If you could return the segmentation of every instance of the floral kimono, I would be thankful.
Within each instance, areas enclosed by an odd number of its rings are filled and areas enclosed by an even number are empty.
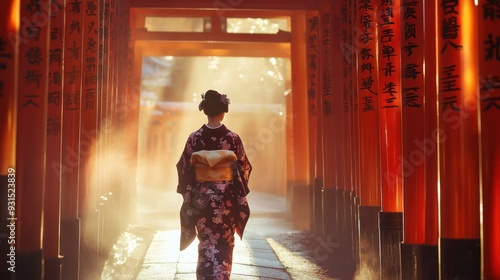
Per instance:
[[[217,128],[210,128],[205,125],[190,135],[177,167],[179,181],[177,192],[181,194],[190,193],[191,200],[183,203],[180,211],[181,219],[181,236],[180,249],[184,250],[192,243],[196,235],[199,241],[198,252],[197,279],[229,279],[231,271],[235,231],[241,239],[250,214],[246,196],[249,192],[248,182],[252,167],[247,157],[240,137],[222,125]]]

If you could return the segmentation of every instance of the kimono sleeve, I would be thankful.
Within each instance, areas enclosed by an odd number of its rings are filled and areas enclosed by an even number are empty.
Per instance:
[[[237,159],[235,171],[236,179],[234,182],[236,184],[236,188],[240,197],[245,197],[250,191],[248,185],[249,180],[252,169],[252,166],[247,156],[242,142],[240,137],[236,135],[234,139],[235,151]]]
[[[188,186],[193,187],[195,183],[195,178],[194,169],[190,163],[190,159],[192,152],[192,136],[190,136],[187,141],[184,149],[179,160],[176,165],[178,177],[177,193],[183,194],[188,191]]]

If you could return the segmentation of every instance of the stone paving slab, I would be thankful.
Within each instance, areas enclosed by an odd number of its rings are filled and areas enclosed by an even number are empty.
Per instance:
[[[188,248],[181,252],[178,251],[180,232],[177,230],[161,231],[156,233],[146,254],[141,268],[137,278],[138,280],[171,279],[195,279],[197,257],[197,241],[193,242]],[[235,249],[233,255],[232,279],[281,279],[286,280],[291,279],[284,267],[266,240],[262,237],[259,239],[257,234],[249,234],[250,238],[239,239],[235,241]]]
[[[268,249],[251,249],[251,253],[252,258],[261,260],[266,261],[272,261],[277,260],[277,259],[276,255],[270,253]]]
[[[166,263],[164,264],[144,264],[137,278],[138,279],[175,279],[177,272],[177,263]],[[154,277],[156,278],[149,278],[151,277],[155,276]]]
[[[244,275],[232,274],[231,276],[231,280],[261,280],[262,278],[260,277]]]
[[[306,278],[295,276],[296,272],[290,269],[291,264],[294,268],[299,262],[303,263],[303,259],[290,262],[293,252],[285,252],[280,249],[278,254],[273,241],[270,237],[293,231],[290,226],[290,222],[286,220],[286,202],[285,197],[255,192],[249,194],[249,202],[251,206],[251,216],[242,241],[239,236],[235,236],[235,247],[233,255],[233,264],[231,280],[287,280],[296,279],[301,280]],[[178,212],[166,213],[155,213],[151,203],[143,203],[139,216],[142,225],[151,228],[156,228],[157,231],[152,239],[150,246],[144,256],[142,266],[137,267],[137,280],[173,280],[196,279],[197,249],[197,239],[184,251],[179,252],[179,240],[180,236]],[[176,202],[179,197],[162,194],[166,198]],[[155,196],[159,193],[151,193],[150,196]],[[172,209],[177,211],[175,205]]]
[[[283,271],[284,267],[283,265],[278,259],[270,260],[268,259],[252,258],[251,263],[255,266],[269,268],[282,269]],[[237,261],[235,262],[233,261],[233,263],[240,263],[242,263]],[[249,263],[251,262],[246,262]]]
[[[113,248],[102,272],[101,279],[146,280],[196,280],[197,250],[197,239],[185,251],[179,251],[180,232],[179,227],[180,223],[178,212],[155,212],[151,204],[144,201],[138,209],[137,223],[132,223],[130,229],[124,232]],[[301,280],[318,279],[327,280],[334,279],[324,275],[320,267],[312,263],[288,240],[287,235],[299,232],[293,229],[285,214],[285,197],[255,192],[249,195],[249,203],[251,203],[252,214],[247,226],[243,241],[236,237],[233,258],[233,265],[231,280]],[[163,205],[168,204],[170,209],[177,210],[165,201]]]

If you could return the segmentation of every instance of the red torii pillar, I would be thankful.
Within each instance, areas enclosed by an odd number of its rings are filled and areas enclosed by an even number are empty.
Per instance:
[[[126,110],[124,114],[125,122],[124,134],[125,142],[124,151],[126,155],[125,159],[127,166],[133,167],[134,172],[129,172],[132,174],[127,174],[128,181],[129,183],[126,188],[130,197],[133,197],[136,189],[136,173],[138,154],[138,140],[140,105],[141,82],[142,62],[142,51],[135,49],[135,42],[134,33],[132,33],[128,46],[129,47],[128,56],[128,68],[127,66],[128,80],[125,98],[126,106]],[[135,217],[135,204],[131,203],[127,212],[129,217]],[[130,17],[129,25],[131,29],[136,28],[135,17]]]
[[[307,95],[307,79],[305,75],[307,66],[306,47],[304,43],[306,39],[306,18],[304,12],[297,12],[293,14],[292,28],[291,51],[291,56],[292,64],[297,66],[292,68],[292,85],[291,83],[292,90],[293,134],[294,174],[292,190],[293,198],[293,226],[298,229],[305,229],[309,228],[310,213],[308,184],[309,180],[309,160],[308,149],[303,149],[308,146],[308,138],[307,134],[303,132],[308,130]]]
[[[98,187],[98,196],[100,197],[98,202],[101,219],[103,218],[105,210],[107,206],[107,197],[110,191],[109,174],[109,164],[108,138],[110,135],[112,127],[112,121],[110,109],[110,103],[111,99],[109,90],[110,86],[110,59],[109,55],[110,47],[110,34],[111,30],[110,19],[110,10],[111,0],[102,0],[101,3],[102,12],[100,12],[100,20],[102,24],[100,22],[99,37],[100,41],[99,41],[101,53],[99,58],[102,71],[100,82],[98,87],[100,92],[99,97],[99,129],[99,143],[101,152],[100,156],[101,160],[101,164],[99,169],[100,173],[100,179]],[[105,231],[106,226],[102,219],[100,222],[100,237],[102,237]],[[101,238],[99,243],[102,243]]]
[[[337,222],[336,227],[337,241],[341,245],[341,249],[338,253],[345,256],[347,253],[345,249],[349,246],[346,239],[347,234],[346,211],[346,202],[345,202],[347,170],[345,160],[346,149],[344,141],[345,133],[344,127],[343,96],[343,90],[345,86],[342,75],[343,71],[342,65],[344,58],[342,51],[342,0],[332,0],[332,49],[331,53],[332,57],[331,75],[332,83],[333,84],[331,101],[332,107],[332,112],[331,121],[326,124],[333,134],[331,143],[334,155],[333,162],[334,160],[333,171],[334,181],[336,204],[335,214]]]
[[[103,12],[100,14],[103,24],[99,36],[102,41],[102,48],[100,60],[102,68],[102,84],[100,99],[100,124],[99,143],[101,151],[100,182],[98,190],[99,232],[99,254],[105,254],[111,247],[110,241],[112,236],[111,232],[115,229],[111,215],[112,211],[112,206],[114,198],[111,184],[112,180],[113,157],[113,139],[114,123],[112,106],[113,104],[113,94],[112,89],[113,85],[112,74],[113,43],[112,34],[113,30],[114,0],[103,0],[102,8]]]
[[[51,8],[49,66],[48,80],[49,86],[48,90],[47,121],[46,165],[45,181],[46,183],[45,189],[44,222],[43,228],[44,232],[43,246],[44,250],[45,268],[45,279],[61,279],[62,258],[60,248],[60,226],[61,210],[60,206],[61,196],[61,152],[62,148],[61,144],[61,126],[63,99],[62,95],[63,91],[62,77],[63,73],[64,21],[64,9],[63,0],[52,2]]]
[[[102,228],[107,230],[102,237],[104,253],[106,253],[112,249],[112,242],[120,233],[124,228],[122,221],[123,214],[120,210],[122,199],[122,193],[125,188],[121,183],[121,179],[130,168],[122,164],[112,164],[118,161],[122,163],[124,135],[121,125],[121,114],[127,109],[118,107],[121,93],[119,89],[118,75],[124,69],[119,66],[124,60],[120,53],[121,48],[124,44],[121,40],[121,30],[125,27],[120,23],[123,22],[124,7],[127,2],[114,0],[110,0],[109,5],[108,51],[107,96],[107,106],[108,110],[107,119],[111,125],[106,133],[107,167],[106,172],[108,191],[104,194],[107,198],[106,214],[109,218],[105,222]]]
[[[99,106],[98,99],[98,84],[99,76],[102,71],[99,67],[99,26],[100,22],[99,15],[99,0],[86,0],[82,2],[84,9],[82,9],[83,16],[82,27],[82,82],[80,115],[81,131],[79,136],[80,158],[80,165],[78,209],[78,216],[81,220],[81,258],[80,277],[84,279],[91,277],[91,273],[98,269],[99,254],[98,217],[97,207],[98,199],[98,195],[96,186],[98,185],[98,161],[99,163],[97,140],[99,136],[99,128],[97,125],[97,114]]]
[[[401,246],[401,270],[403,279],[438,279],[437,216],[437,174],[436,169],[437,156],[436,107],[435,56],[435,20],[434,3],[430,4],[423,1],[414,1],[402,4],[402,24],[406,27],[401,29],[402,43],[402,103],[403,151],[402,164],[404,209],[403,214],[403,242]],[[428,243],[425,233],[434,230],[434,240]]]
[[[285,100],[286,116],[285,114],[286,124],[285,132],[286,138],[286,145],[285,149],[286,159],[286,198],[286,202],[287,218],[291,220],[293,217],[293,192],[294,170],[294,163],[293,165],[294,157],[294,152],[293,148],[294,144],[293,137],[293,103],[292,105],[293,100],[290,93],[285,96]]]
[[[116,108],[118,119],[116,125],[121,133],[120,134],[120,148],[123,153],[126,153],[126,148],[125,143],[127,138],[125,134],[126,124],[125,119],[128,108],[126,101],[127,82],[128,74],[127,70],[128,66],[128,48],[122,47],[128,45],[129,41],[129,28],[128,24],[123,25],[122,22],[128,23],[130,15],[130,1],[124,1],[124,5],[120,4],[117,7],[118,20],[117,29],[117,47],[119,51],[117,53],[117,63],[116,67],[118,70],[116,83],[117,85],[116,92],[117,90]],[[119,195],[115,198],[118,199],[117,209],[119,214],[117,220],[122,227],[126,226],[131,217],[128,215],[123,215],[123,213],[128,213],[129,208],[135,212],[135,207],[131,207],[130,195],[136,191],[129,186],[122,183]],[[124,178],[130,172],[130,168],[132,167],[136,168],[136,165],[131,165],[126,168],[122,168],[120,177]],[[137,102],[134,106],[139,107],[141,103]],[[134,178],[131,182],[136,182]]]
[[[476,7],[473,0],[457,2],[451,1],[437,4],[438,46],[439,116],[439,128],[440,132],[439,141],[439,173],[440,199],[439,203],[440,223],[440,277],[444,279],[480,279],[480,203],[479,192],[480,188],[479,167],[478,100],[478,73]]]
[[[16,204],[15,211],[11,215],[16,218],[16,239],[15,244],[17,273],[16,277],[23,279],[43,279],[42,265],[43,261],[42,240],[42,224],[43,209],[45,161],[47,97],[48,81],[47,83],[48,69],[50,17],[50,2],[44,3],[38,0],[35,6],[32,1],[26,0],[20,2],[21,25],[19,30],[18,47],[19,53],[18,82],[16,164]]]
[[[358,223],[359,215],[358,211],[360,188],[360,165],[359,112],[359,89],[357,79],[358,72],[357,69],[357,57],[358,53],[357,42],[357,36],[359,31],[357,27],[358,1],[347,1],[346,5],[348,18],[348,26],[347,33],[348,39],[347,44],[343,49],[349,57],[349,88],[350,118],[351,122],[350,126],[351,142],[351,177],[350,204],[351,220],[352,252],[354,260],[359,264],[359,230]]]
[[[15,255],[14,262],[9,263],[12,254],[9,242],[9,238],[12,232],[15,236],[15,230],[8,227],[10,215],[8,211],[9,204],[15,203],[16,195],[16,148],[16,103],[18,80],[18,74],[17,67],[19,58],[16,54],[17,47],[19,24],[19,2],[11,1],[7,1],[0,4],[0,136],[0,208],[0,219],[2,222],[0,228],[0,251],[5,253],[0,254],[0,276],[11,277],[13,273],[7,269],[15,265]]]
[[[61,181],[62,185],[61,198],[61,251],[64,257],[63,276],[64,279],[78,279],[79,275],[80,257],[80,233],[81,229],[80,220],[78,213],[79,193],[80,157],[80,118],[82,103],[82,68],[83,62],[82,51],[83,47],[82,38],[85,28],[83,22],[83,17],[84,7],[82,2],[76,2],[74,3],[66,3],[65,9],[66,17],[65,25],[64,58],[63,109],[62,134],[62,152]]]
[[[360,204],[358,208],[359,222],[359,251],[360,265],[370,272],[374,278],[379,278],[380,267],[378,217],[380,210],[381,203],[380,180],[380,165],[379,108],[379,78],[377,54],[377,5],[375,0],[370,0],[359,4],[357,8],[356,27],[357,33],[354,42],[357,52],[358,67],[357,72],[357,84],[359,91],[358,99],[359,109],[360,166],[361,170],[359,192]]]
[[[321,104],[320,108],[321,116],[321,126],[320,128],[323,132],[323,141],[322,145],[323,157],[323,184],[322,197],[323,219],[323,231],[324,237],[328,238],[332,242],[338,242],[337,196],[336,185],[336,175],[335,144],[334,140],[335,136],[333,112],[334,108],[333,99],[333,89],[335,85],[333,79],[333,68],[334,63],[333,56],[333,7],[331,0],[325,0],[321,2],[319,14],[319,40],[320,44],[319,53],[321,60],[319,67],[320,79],[320,96]]]
[[[437,89],[436,74],[437,74],[436,39],[436,24],[435,20],[436,16],[436,8],[434,2],[424,2],[424,17],[425,65],[425,102],[428,104],[434,104],[437,106],[426,106],[426,110],[425,123],[426,121],[425,133],[426,137],[432,139],[434,143],[429,146],[430,151],[427,155],[425,174],[425,218],[426,222],[425,227],[425,249],[421,250],[422,254],[422,258],[430,260],[428,271],[431,275],[435,275],[435,264],[439,262],[436,259],[435,247],[438,247],[439,233],[438,210],[438,144],[439,130],[437,126],[438,122]],[[427,280],[427,275],[423,275]]]
[[[354,208],[355,204],[355,184],[357,156],[356,142],[354,133],[355,120],[353,119],[354,113],[357,109],[357,94],[354,89],[353,84],[355,77],[353,77],[353,58],[354,49],[352,48],[353,42],[352,18],[353,12],[352,1],[346,0],[340,1],[341,9],[340,19],[341,25],[340,41],[338,48],[341,54],[341,76],[342,80],[341,95],[338,100],[342,107],[339,111],[342,117],[340,123],[340,129],[343,140],[343,145],[339,146],[343,152],[343,159],[344,173],[342,186],[343,190],[343,238],[342,242],[344,246],[343,254],[352,261],[357,260],[357,253],[354,241],[357,237],[356,229],[357,225]]]
[[[381,186],[382,200],[381,211],[379,215],[380,241],[381,279],[393,279],[400,276],[400,250],[399,245],[402,240],[402,211],[403,211],[401,162],[402,148],[401,108],[402,104],[401,81],[401,33],[400,29],[401,23],[400,0],[388,1],[380,0],[377,11],[378,19],[378,50],[380,81],[379,88],[381,164]]]
[[[85,6],[83,22],[82,24],[83,40],[82,49],[83,47],[82,86],[81,119],[80,148],[81,169],[79,197],[82,203],[79,203],[79,213],[84,216],[86,214],[95,211],[97,204],[97,194],[94,188],[97,182],[96,173],[97,166],[96,143],[99,132],[97,125],[98,97],[99,61],[99,40],[98,36],[99,20],[98,14],[99,9],[97,0],[85,0]]]
[[[310,194],[311,208],[311,224],[310,229],[317,234],[322,235],[322,204],[321,199],[322,179],[322,175],[318,173],[318,166],[322,158],[318,158],[318,137],[320,137],[321,130],[318,129],[318,120],[320,116],[317,103],[318,97],[318,71],[319,31],[319,20],[317,12],[308,12],[306,15],[306,41],[307,63],[308,107],[308,113],[309,157],[309,173],[312,178]]]
[[[108,69],[109,27],[109,0],[99,0],[99,15],[98,42],[99,46],[98,65],[97,104],[97,127],[99,129],[96,142],[97,150],[96,154],[98,158],[96,174],[96,183],[95,187],[96,199],[97,225],[98,229],[97,238],[97,254],[101,255],[104,234],[107,229],[106,224],[107,215],[105,210],[107,206],[107,193],[109,192],[107,176],[107,137],[111,124],[107,114],[108,88]]]
[[[489,1],[479,0],[478,23],[479,61],[481,128],[482,184],[482,202],[483,206],[482,217],[483,238],[482,247],[483,270],[482,279],[500,279],[500,227],[499,223],[500,219],[500,146],[500,131],[497,126],[500,119],[500,31],[500,8]]]

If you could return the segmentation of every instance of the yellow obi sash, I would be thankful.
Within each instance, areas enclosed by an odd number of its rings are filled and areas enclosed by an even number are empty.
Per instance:
[[[191,163],[195,168],[196,182],[216,181],[225,181],[232,180],[233,176],[231,167],[232,163],[236,161],[236,156],[234,152],[229,150],[202,150],[197,152],[192,153],[191,158]]]

